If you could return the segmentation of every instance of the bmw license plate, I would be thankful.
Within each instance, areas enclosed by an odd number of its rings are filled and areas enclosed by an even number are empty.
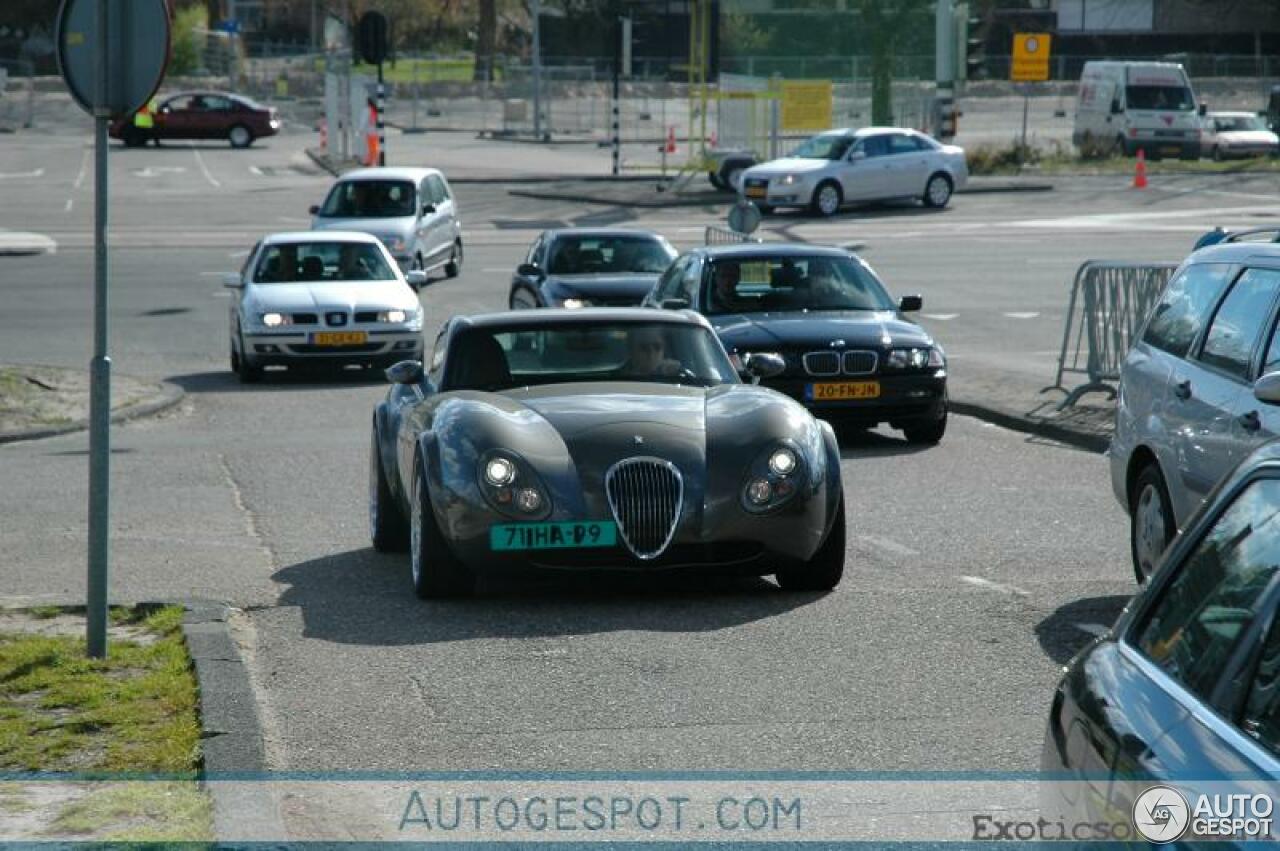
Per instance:
[[[767,195],[767,191],[766,187],[752,186],[748,186],[745,190],[745,196],[752,198],[765,198]]]
[[[880,385],[878,381],[847,381],[845,382],[820,382],[808,384],[806,388],[806,399],[810,401],[837,401],[876,398],[880,397]]]
[[[339,346],[363,344],[367,342],[367,332],[360,331],[358,332],[319,332],[312,335],[312,344],[322,346]]]
[[[583,522],[529,523],[494,525],[490,531],[490,546],[493,551],[531,550],[561,548],[607,547],[616,545],[616,525],[611,521],[589,521]]]

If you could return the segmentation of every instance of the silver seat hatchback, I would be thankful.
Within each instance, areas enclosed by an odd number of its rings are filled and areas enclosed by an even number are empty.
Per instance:
[[[1114,493],[1130,516],[1131,551],[1136,578],[1142,583],[1154,571],[1170,541],[1219,481],[1254,449],[1280,433],[1280,336],[1277,332],[1277,312],[1280,308],[1280,243],[1229,241],[1194,252],[1174,274],[1122,366],[1114,435],[1109,454]]]

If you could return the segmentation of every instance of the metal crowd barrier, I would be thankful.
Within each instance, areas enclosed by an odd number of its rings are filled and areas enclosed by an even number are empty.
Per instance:
[[[713,225],[706,227],[704,241],[705,245],[748,243],[756,243],[763,242],[760,238],[738,232],[726,227]]]
[[[1106,392],[1114,399],[1121,365],[1137,333],[1155,304],[1177,265],[1173,263],[1147,264],[1105,261],[1088,261],[1081,265],[1074,279],[1065,326],[1055,383],[1044,391],[1059,389],[1067,392],[1067,397],[1057,406],[1060,410],[1075,404],[1084,394],[1096,391]],[[1062,383],[1068,374],[1085,375],[1088,381],[1070,390]]]

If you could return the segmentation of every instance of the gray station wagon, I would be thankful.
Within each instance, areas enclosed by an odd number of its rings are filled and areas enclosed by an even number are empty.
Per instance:
[[[1110,459],[1114,493],[1131,517],[1131,549],[1135,573],[1141,583],[1151,574],[1172,538],[1199,506],[1211,489],[1252,450],[1280,433],[1280,336],[1277,332],[1277,312],[1280,308],[1280,244],[1248,241],[1260,235],[1276,236],[1280,230],[1242,232],[1219,244],[1196,251],[1176,271],[1123,364]]]

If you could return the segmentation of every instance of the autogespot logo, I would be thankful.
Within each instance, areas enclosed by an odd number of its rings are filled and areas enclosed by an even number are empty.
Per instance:
[[[1189,825],[1190,807],[1185,797],[1175,789],[1165,786],[1155,786],[1146,790],[1136,799],[1133,810],[1133,822],[1138,832],[1149,841],[1162,844],[1175,841],[1182,837]]]

